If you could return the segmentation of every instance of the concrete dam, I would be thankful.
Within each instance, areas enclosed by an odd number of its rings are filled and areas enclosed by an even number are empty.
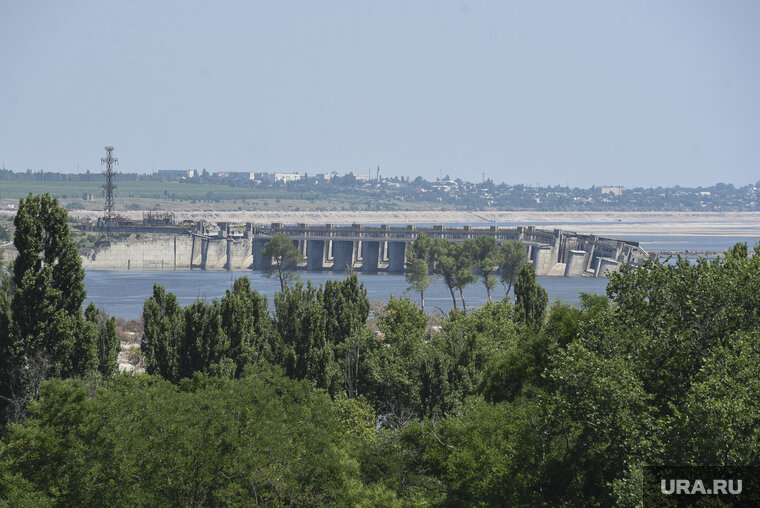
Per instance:
[[[549,231],[532,227],[449,227],[440,225],[418,229],[415,225],[399,226],[368,226],[357,224],[349,226],[274,223],[268,226],[223,223],[211,224],[203,222],[195,225],[190,229],[175,227],[160,233],[142,230],[139,238],[113,242],[82,257],[84,268],[107,270],[264,270],[272,265],[272,260],[262,255],[262,249],[275,233],[285,233],[301,251],[304,260],[296,270],[319,272],[404,273],[407,248],[422,231],[432,238],[442,238],[456,243],[486,235],[494,237],[499,244],[516,238],[526,245],[528,257],[538,275],[574,277],[585,276],[601,277],[618,270],[622,263],[641,266],[649,255],[635,242],[575,233],[556,229]]]

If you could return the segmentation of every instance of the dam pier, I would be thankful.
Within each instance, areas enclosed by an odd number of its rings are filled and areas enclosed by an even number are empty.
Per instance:
[[[423,232],[432,238],[442,238],[452,242],[461,242],[484,235],[492,236],[500,244],[508,240],[519,240],[526,245],[529,261],[534,265],[537,275],[576,277],[585,276],[599,277],[618,270],[621,264],[642,265],[649,255],[636,242],[570,232],[558,229],[542,230],[532,226],[508,227],[491,226],[484,228],[465,226],[452,227],[441,225],[428,227],[384,225],[374,226],[361,225],[303,224],[289,225],[274,223],[267,225],[199,222],[190,224],[121,228],[120,232],[139,233],[139,237],[116,240],[82,257],[85,269],[114,270],[266,270],[273,261],[262,254],[262,249],[275,233],[283,233],[291,239],[303,254],[303,262],[295,269],[310,272],[404,273],[407,247]]]

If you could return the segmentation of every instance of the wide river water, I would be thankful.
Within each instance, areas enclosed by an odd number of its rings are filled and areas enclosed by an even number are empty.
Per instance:
[[[151,296],[153,284],[157,282],[176,295],[180,304],[184,306],[200,299],[209,300],[222,297],[231,286],[235,277],[246,276],[251,280],[252,287],[268,297],[271,309],[274,293],[279,290],[279,282],[274,279],[267,279],[259,272],[185,271],[107,271],[91,270],[86,273],[85,282],[88,300],[92,301],[107,313],[118,317],[137,318],[141,315],[144,301]],[[600,278],[582,278],[538,277],[539,284],[546,288],[551,301],[558,300],[570,303],[578,302],[578,292],[604,293],[608,279]],[[359,275],[359,280],[365,285],[370,301],[386,302],[392,296],[404,296],[408,285],[403,275]],[[452,300],[448,290],[441,280],[436,280],[425,293],[426,312],[438,310],[445,313],[452,308]],[[484,285],[480,282],[465,289],[464,294],[468,308],[481,305],[488,300]],[[329,273],[301,273],[302,280],[309,280],[317,286],[330,279],[342,279],[346,275]],[[506,292],[500,284],[494,291],[494,298],[502,298]],[[407,296],[418,302],[419,294],[408,292]]]
[[[275,291],[279,290],[279,283],[256,272],[191,271],[105,271],[91,270],[86,273],[85,279],[88,301],[92,301],[106,313],[120,317],[137,318],[141,315],[144,301],[151,296],[153,284],[158,283],[177,295],[180,304],[184,306],[198,299],[209,300],[223,296],[236,277],[247,276],[251,281],[252,287],[268,297],[271,307]],[[645,250],[717,250],[726,249],[738,242],[747,242],[752,249],[757,238],[697,236],[655,236],[637,237],[617,236],[621,238],[639,241]],[[558,301],[571,304],[578,303],[580,292],[600,294],[605,293],[607,282],[606,278],[584,278],[538,277],[538,281],[547,291],[551,302]],[[360,281],[364,283],[371,301],[385,302],[392,296],[408,296],[417,302],[420,296],[407,290],[408,286],[403,275],[359,275]],[[426,312],[438,311],[446,312],[452,308],[451,294],[441,280],[436,280],[425,293]],[[465,289],[465,298],[468,308],[481,305],[487,301],[486,292],[481,281]],[[300,273],[302,280],[311,280],[313,284],[319,285],[330,279],[342,279],[344,274],[322,273]],[[499,284],[493,293],[496,298],[504,297],[504,288]]]

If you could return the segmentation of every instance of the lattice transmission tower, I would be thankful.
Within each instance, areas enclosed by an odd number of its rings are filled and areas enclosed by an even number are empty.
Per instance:
[[[103,186],[105,193],[105,205],[104,214],[99,223],[99,230],[102,236],[110,237],[112,233],[116,231],[118,227],[118,219],[115,214],[114,207],[114,200],[113,191],[117,187],[114,183],[114,166],[118,163],[118,159],[112,156],[114,146],[105,146],[106,153],[106,157],[101,158],[101,163],[104,164],[106,169],[103,172],[106,178],[106,182]]]

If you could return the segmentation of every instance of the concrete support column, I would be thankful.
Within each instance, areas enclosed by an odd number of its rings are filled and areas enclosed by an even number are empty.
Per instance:
[[[362,240],[358,240],[360,241],[355,242],[355,258],[360,261],[363,259],[363,244]]]
[[[201,237],[193,235],[192,240],[190,268],[202,268],[202,241]]]
[[[378,270],[380,272],[387,271],[389,267],[389,246],[390,242],[386,241],[379,241],[379,247]]]
[[[353,242],[353,249],[354,267],[355,271],[361,271],[363,266],[362,247],[362,240],[357,241]]]
[[[205,238],[200,238],[201,250],[201,261],[200,265],[201,269],[205,270],[207,266],[208,257],[209,239]]]
[[[593,243],[589,244],[587,243],[585,248],[586,252],[586,264],[585,268],[586,272],[593,271],[594,269],[593,264],[594,260],[594,256],[595,244]]]
[[[553,247],[546,245],[535,246],[533,250],[534,254],[534,258],[533,258],[536,275],[547,275],[554,264],[554,260],[552,259]]]
[[[600,258],[599,262],[596,277],[607,277],[609,273],[613,273],[619,271],[620,263],[610,258]]]
[[[298,264],[296,268],[299,269],[308,270],[307,265],[308,261],[307,254],[307,240],[293,240],[294,245],[298,248],[300,253],[302,257],[302,261]]]
[[[560,229],[554,229],[554,250],[553,248],[554,260],[556,262],[561,262],[563,253],[563,235]]]
[[[583,275],[585,271],[585,258],[586,254],[585,251],[579,250],[568,250],[564,277],[578,277]]]

